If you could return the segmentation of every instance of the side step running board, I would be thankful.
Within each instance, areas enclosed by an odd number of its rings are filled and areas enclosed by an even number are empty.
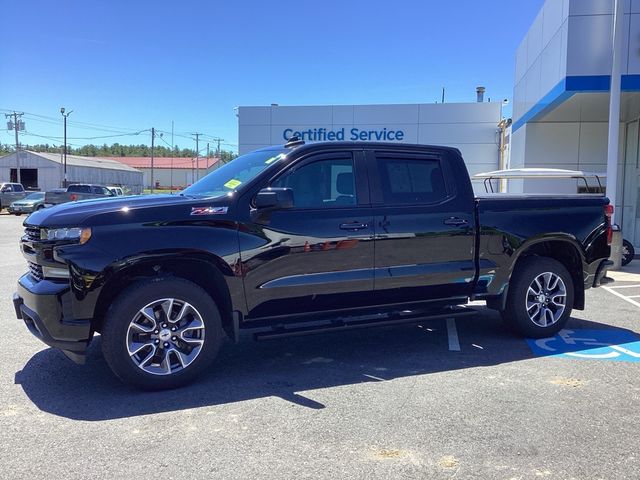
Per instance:
[[[356,317],[346,317],[319,321],[289,326],[280,325],[258,331],[254,335],[254,339],[257,341],[288,337],[292,337],[366,328],[411,323],[415,323],[426,320],[476,315],[477,311],[468,307],[455,307],[442,309],[431,312],[420,311],[408,312],[395,312],[387,314],[371,315]]]

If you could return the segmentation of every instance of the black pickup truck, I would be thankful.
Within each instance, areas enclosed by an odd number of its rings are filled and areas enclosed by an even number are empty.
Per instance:
[[[16,312],[33,334],[80,363],[95,332],[101,332],[104,357],[116,375],[125,382],[149,389],[170,388],[186,383],[212,363],[225,336],[237,341],[241,329],[254,329],[259,339],[345,329],[470,313],[463,305],[471,300],[486,300],[488,307],[500,311],[506,323],[527,337],[548,337],[564,326],[573,308],[584,309],[586,289],[600,285],[609,265],[612,207],[604,196],[579,195],[475,197],[461,153],[454,148],[378,143],[306,143],[295,139],[283,146],[262,149],[243,156],[216,170],[178,195],[137,196],[66,204],[36,212],[26,219],[21,247],[30,271],[20,278],[14,300]]]

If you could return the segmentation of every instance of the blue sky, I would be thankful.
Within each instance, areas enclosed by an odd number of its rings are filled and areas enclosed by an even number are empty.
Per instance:
[[[41,116],[26,115],[25,143],[60,142],[35,136],[61,137],[60,106],[73,110],[68,123],[69,143],[149,143],[150,134],[97,139],[88,138],[156,128],[169,132],[173,119],[177,135],[174,142],[182,147],[195,147],[188,134],[196,131],[224,139],[225,149],[234,149],[237,142],[237,122],[233,107],[240,105],[280,105],[436,102],[445,86],[447,102],[474,101],[476,85],[484,85],[491,100],[512,97],[515,51],[542,5],[544,0],[369,1],[256,1],[202,2],[149,1],[23,0],[19,2],[3,2],[3,45],[0,51],[0,113],[14,109]],[[0,129],[0,143],[13,143],[13,133]]]

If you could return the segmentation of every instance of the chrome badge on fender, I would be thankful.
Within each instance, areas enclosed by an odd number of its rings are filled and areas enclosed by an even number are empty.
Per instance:
[[[219,207],[209,206],[207,207],[192,207],[191,211],[191,215],[215,215],[226,214],[228,210],[228,206]]]

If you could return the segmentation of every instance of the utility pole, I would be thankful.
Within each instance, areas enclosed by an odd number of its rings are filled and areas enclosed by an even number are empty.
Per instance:
[[[171,156],[170,177],[170,193],[173,194],[173,164],[175,152],[174,137],[174,122],[172,119],[171,138]]]
[[[207,143],[207,152],[206,157],[207,157],[205,165],[205,172],[209,167],[210,149],[210,145],[208,141]]]
[[[155,135],[155,129],[156,128],[152,127],[151,132],[151,192],[153,195],[154,191],[154,157]]]
[[[217,164],[216,168],[220,167],[221,159],[220,155],[221,153],[220,147],[221,141],[224,141],[224,139],[218,138],[213,139],[217,142],[216,154],[217,160],[216,164]]]
[[[199,137],[202,133],[194,133],[195,137],[196,145],[196,176],[198,180],[199,178]]]
[[[9,130],[13,129],[15,133],[15,142],[16,164],[16,175],[17,183],[21,183],[20,161],[19,150],[19,131],[23,131],[25,127],[24,121],[19,120],[24,113],[14,112],[10,114],[5,114],[5,117],[8,118],[12,117],[13,118],[12,122],[11,120],[6,124]]]
[[[68,185],[67,170],[67,118],[72,112],[71,110],[65,114],[65,108],[61,106],[60,112],[64,119],[64,136],[63,159],[63,186],[65,189]]]

